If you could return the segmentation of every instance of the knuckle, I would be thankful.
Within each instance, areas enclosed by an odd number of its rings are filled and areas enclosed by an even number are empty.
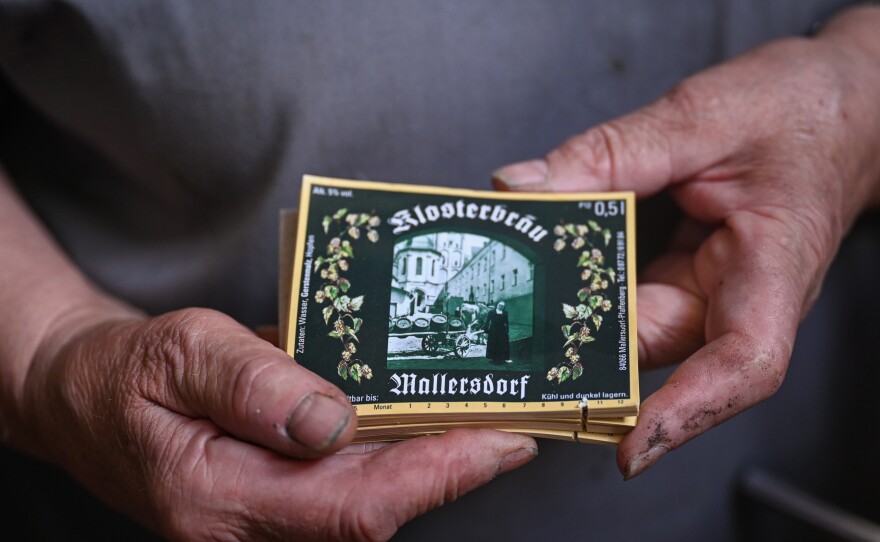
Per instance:
[[[146,363],[158,364],[162,362],[175,363],[181,356],[182,330],[175,313],[169,313],[155,318],[148,323],[144,331],[139,338],[138,346]]]
[[[260,391],[264,385],[270,384],[280,372],[276,369],[280,369],[276,360],[268,360],[264,358],[251,358],[238,365],[235,373],[231,379],[230,391],[231,405],[234,412],[243,415],[252,410],[251,403],[254,398],[262,396]]]
[[[705,114],[707,102],[705,98],[707,93],[698,79],[693,78],[683,80],[671,88],[658,102],[659,107],[652,110],[666,112],[662,119],[664,123],[670,123],[681,128],[688,128],[694,125],[696,119]]]
[[[818,293],[821,283],[842,238],[843,225],[833,217],[826,216],[811,203],[806,203],[793,210],[787,209],[763,212],[763,216],[773,218],[772,228],[766,234],[773,239],[773,245],[780,249],[763,254],[757,251],[754,258],[766,260],[767,266],[780,268],[779,276],[786,276],[795,290],[801,297],[801,306],[797,312],[799,318],[803,317],[806,310]],[[797,269],[798,273],[791,273],[790,269]]]
[[[155,343],[169,359],[174,360],[200,354],[203,347],[204,338],[216,324],[219,313],[209,310],[188,308],[162,315],[153,321]]]
[[[592,178],[607,181],[607,185],[595,188],[602,189],[610,189],[615,178],[616,164],[620,139],[620,135],[613,121],[592,128],[582,134],[569,138],[557,149],[547,157],[548,161],[556,161],[575,165],[580,172]]]
[[[210,336],[216,333],[217,327],[227,324],[230,319],[221,313],[205,309],[187,308],[159,316],[148,322],[146,331],[141,334],[137,347],[139,361],[148,376],[141,384],[148,386],[169,386],[173,389],[180,389],[195,380],[207,378],[208,372],[197,367],[208,357],[204,354],[211,343]]]
[[[395,521],[389,517],[389,513],[377,506],[360,506],[354,515],[350,518],[346,535],[344,539],[357,540],[367,542],[380,542],[388,540],[394,535],[397,530],[397,525]]]
[[[765,399],[775,394],[781,388],[786,372],[790,353],[790,349],[782,345],[785,341],[777,341],[773,346],[766,346],[755,343],[739,349],[740,363],[743,378],[749,386],[753,389],[757,396],[755,402]]]

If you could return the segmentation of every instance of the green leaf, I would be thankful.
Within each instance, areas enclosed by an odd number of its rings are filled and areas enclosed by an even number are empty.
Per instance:
[[[348,370],[344,362],[340,362],[338,365],[337,369],[338,375],[344,379],[345,380],[347,380],[348,376]]]
[[[354,332],[358,332],[360,329],[363,322],[363,318],[353,318],[353,322],[352,327],[354,331]]]
[[[341,208],[343,209],[339,209],[333,216],[334,221],[335,220],[339,220],[343,218],[347,213],[347,209],[345,208]]]
[[[583,367],[581,363],[577,362],[575,362],[572,366],[572,380],[574,380],[580,377],[583,373]]]
[[[605,228],[602,232],[603,237],[605,242],[605,244],[607,247],[609,243],[611,238],[611,234],[610,230],[606,229]]]
[[[596,338],[592,336],[589,336],[582,340],[582,343],[588,343],[596,341]]]
[[[573,306],[563,303],[563,311],[566,318],[572,319],[578,317],[578,312]]]
[[[564,343],[563,348],[567,347],[569,345],[579,338],[577,333],[568,336],[568,340]]]
[[[345,333],[349,335],[354,341],[359,342],[359,340],[354,331],[351,327],[346,326],[345,329]]]
[[[571,373],[570,369],[565,365],[560,368],[558,374],[558,381],[560,384],[566,380],[570,377]]]
[[[592,230],[596,232],[600,232],[601,228],[596,221],[592,220],[589,220],[587,224]]]
[[[360,310],[363,304],[364,296],[362,295],[356,297],[350,301],[349,306],[351,311],[356,311]]]
[[[602,323],[602,316],[598,314],[593,314],[592,317],[592,321],[595,326],[596,330],[598,331]]]
[[[334,303],[335,308],[341,312],[345,312],[349,310],[349,304],[350,300],[348,296],[342,295],[338,299],[334,300],[333,305]]]
[[[582,252],[582,253],[578,260],[577,265],[578,267],[582,267],[587,266],[590,262],[590,256],[589,252]]]
[[[361,383],[361,368],[360,364],[354,363],[349,369],[349,374],[356,382]]]
[[[325,216],[322,221],[322,226],[325,233],[326,235],[329,231],[329,227],[332,221],[332,220],[330,216]]]
[[[326,295],[332,300],[336,300],[337,297],[339,293],[339,291],[337,287],[333,285],[328,285],[324,287],[324,288]]]
[[[572,326],[570,325],[563,325],[561,329],[564,336],[567,337],[571,334],[571,330]]]
[[[616,282],[616,275],[615,271],[611,268],[609,267],[606,271],[607,274],[612,284]]]
[[[351,285],[349,280],[348,280],[344,278],[340,278],[338,282],[339,287],[342,293],[344,293],[348,291]]]
[[[564,227],[565,231],[572,236],[575,237],[577,236],[576,230],[574,224],[568,223],[570,224],[565,224]]]
[[[589,317],[592,313],[592,309],[584,304],[579,304],[576,308],[577,313],[577,317],[581,319]]]
[[[349,242],[346,240],[340,248],[340,257],[344,257],[353,258],[353,248]]]
[[[592,291],[588,288],[583,288],[578,291],[577,295],[578,299],[582,302],[585,301],[591,292]],[[594,308],[596,307],[591,307]]]
[[[317,272],[324,261],[324,258],[319,256],[315,261],[314,264],[314,271]]]
[[[589,305],[591,309],[594,309],[602,303],[603,297],[600,295],[594,295],[590,297],[589,301]]]
[[[332,305],[329,305],[323,309],[323,315],[325,322],[325,324],[329,325],[329,320],[332,315],[334,309]]]
[[[364,225],[366,223],[370,220],[370,215],[368,214],[362,214],[364,213],[360,214],[358,219],[355,225],[359,227],[360,226]]]
[[[329,336],[336,339],[341,339],[341,334],[340,334],[335,331],[332,331],[328,333],[328,337]]]

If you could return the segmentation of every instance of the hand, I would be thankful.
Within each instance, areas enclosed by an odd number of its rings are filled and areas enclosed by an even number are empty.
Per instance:
[[[538,452],[533,439],[489,430],[451,432],[385,446],[363,445],[350,447],[337,454],[351,439],[356,429],[356,417],[343,392],[296,364],[291,358],[224,315],[209,310],[189,309],[150,319],[119,314],[84,326],[81,318],[72,319],[74,332],[60,325],[50,337],[64,338],[63,345],[49,344],[39,350],[24,389],[26,398],[25,421],[40,434],[30,444],[68,471],[105,502],[172,539],[202,540],[219,539],[275,540],[354,539],[380,540],[389,538],[401,524],[530,460]]]
[[[575,136],[543,159],[507,166],[494,174],[497,189],[537,191],[579,191],[634,190],[640,198],[667,188],[686,216],[669,251],[644,270],[638,290],[638,334],[640,367],[648,368],[682,362],[663,387],[644,401],[637,426],[618,447],[618,464],[627,479],[639,474],[671,450],[773,394],[783,382],[798,325],[817,296],[821,282],[845,232],[865,205],[874,198],[880,171],[880,113],[875,95],[880,85],[879,9],[866,7],[846,14],[831,23],[817,40],[795,39],[773,43],[688,79],[653,105]]]

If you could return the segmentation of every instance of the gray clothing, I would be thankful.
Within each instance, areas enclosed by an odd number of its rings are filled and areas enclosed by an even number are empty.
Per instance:
[[[190,305],[214,307],[250,325],[275,322],[278,209],[296,205],[301,174],[487,188],[490,171],[502,164],[542,155],[571,135],[651,101],[686,76],[769,39],[803,32],[850,1],[691,0],[599,2],[504,1],[374,2],[47,1],[0,1],[0,158],[31,205],[82,269],[109,291],[155,313]],[[401,538],[444,540],[448,538],[526,540],[589,534],[633,540],[726,539],[734,516],[729,501],[733,472],[750,458],[782,465],[799,477],[799,465],[784,459],[811,446],[803,441],[817,432],[792,432],[789,443],[768,443],[795,405],[806,402],[798,389],[786,389],[772,404],[716,430],[663,461],[654,471],[632,483],[620,483],[612,448],[546,443],[534,464],[404,528]],[[658,387],[662,373],[644,377],[645,391]],[[50,511],[67,508],[60,499]]]

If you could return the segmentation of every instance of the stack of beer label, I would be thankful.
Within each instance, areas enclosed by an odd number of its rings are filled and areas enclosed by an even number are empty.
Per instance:
[[[634,197],[632,193],[509,193],[308,177],[303,180],[299,212],[282,213],[280,330],[282,347],[302,365],[343,389],[358,413],[358,441],[394,440],[466,427],[490,428],[576,442],[616,443],[635,425],[639,402],[635,308]]]

